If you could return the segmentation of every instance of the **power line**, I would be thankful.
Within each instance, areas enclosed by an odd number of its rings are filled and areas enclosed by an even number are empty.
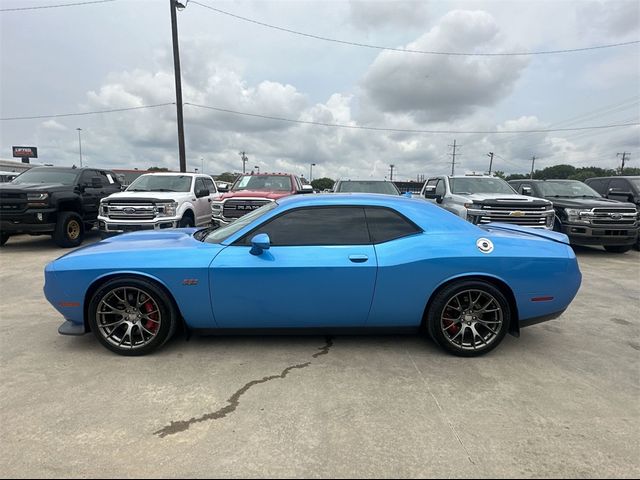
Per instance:
[[[73,113],[68,113],[45,115],[14,117],[6,117],[0,118],[0,121],[25,120],[35,119],[80,116],[98,114],[119,112],[137,110],[161,107],[171,105],[175,105],[175,101],[166,103],[147,105],[115,109],[93,111]]]
[[[536,55],[559,54],[626,46],[640,43],[640,40],[619,43],[569,49],[565,49],[544,51],[518,52],[496,52],[490,53],[430,51],[398,48],[388,47],[336,39],[294,30],[262,22],[213,7],[199,2],[195,0],[191,0],[192,3],[213,11],[247,22],[293,34],[330,42],[373,49],[382,50],[421,54],[453,56],[521,56]]]
[[[567,128],[549,129],[545,129],[497,131],[471,131],[437,130],[405,129],[381,127],[352,125],[301,120],[244,112],[217,107],[190,103],[186,101],[185,106],[190,106],[239,115],[292,123],[315,125],[321,126],[365,130],[410,133],[449,134],[503,134],[526,133],[542,133],[562,131],[573,131],[610,128],[633,126],[640,125],[640,122],[625,123]]]
[[[17,11],[34,10],[45,9],[65,7],[76,6],[80,6],[94,4],[113,2],[117,0],[96,0],[92,1],[80,2],[74,3],[60,4],[40,6],[11,8],[0,9],[0,12],[8,12]]]

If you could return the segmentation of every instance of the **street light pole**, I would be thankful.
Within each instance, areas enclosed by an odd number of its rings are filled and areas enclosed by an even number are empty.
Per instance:
[[[315,163],[311,163],[310,166],[310,172],[309,181],[310,183],[313,179],[312,174],[312,170],[313,166],[317,166],[316,165]]]
[[[175,80],[176,92],[176,101],[177,117],[178,137],[180,172],[186,172],[186,162],[184,132],[183,109],[181,78],[177,28],[176,8],[181,10],[186,7],[176,0],[169,0],[170,5],[172,36]]]
[[[82,157],[81,138],[81,133],[82,129],[80,128],[75,129],[78,131],[79,150],[80,168],[82,168]]]

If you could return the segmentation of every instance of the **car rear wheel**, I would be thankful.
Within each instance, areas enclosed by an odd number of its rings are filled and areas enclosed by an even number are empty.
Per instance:
[[[59,213],[53,237],[54,242],[59,246],[65,248],[75,247],[81,244],[84,238],[84,224],[80,215],[74,212],[65,211]]]
[[[604,247],[607,252],[614,253],[624,253],[632,249],[633,245],[616,246],[612,245],[605,245]]]
[[[186,215],[180,220],[179,225],[180,228],[193,227],[194,225],[194,221],[190,216]]]
[[[135,278],[119,278],[107,282],[95,292],[91,299],[88,310],[90,328],[100,342],[111,351],[126,356],[138,356],[147,354],[161,347],[174,333],[177,321],[176,311],[168,295],[160,288],[151,282]]]
[[[480,281],[461,281],[448,286],[436,294],[428,313],[427,325],[430,336],[445,350],[455,355],[467,357],[478,356],[489,352],[501,342],[508,331],[511,318],[511,313],[508,301],[502,292],[494,286],[486,282]]]
[[[9,239],[9,235],[4,233],[0,233],[0,246],[4,246],[8,240]]]

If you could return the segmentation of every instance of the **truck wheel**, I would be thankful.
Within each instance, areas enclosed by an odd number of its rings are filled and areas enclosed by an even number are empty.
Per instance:
[[[59,212],[58,219],[53,237],[55,243],[62,248],[66,248],[75,247],[81,244],[84,238],[84,224],[80,215],[74,212]]]
[[[194,226],[194,222],[192,218],[190,216],[186,215],[184,216],[183,216],[179,223],[179,228],[183,228],[192,227]]]
[[[5,233],[0,233],[0,246],[4,246],[8,240],[9,239],[9,235]]]
[[[614,253],[624,253],[632,249],[633,245],[615,246],[609,245],[605,245],[604,247],[607,252]]]

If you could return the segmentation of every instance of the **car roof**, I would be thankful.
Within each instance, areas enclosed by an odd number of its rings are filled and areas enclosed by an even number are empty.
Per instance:
[[[447,232],[477,230],[478,227],[436,205],[419,198],[381,194],[367,193],[334,193],[332,194],[315,194],[291,195],[280,199],[275,202],[288,209],[302,207],[325,206],[359,206],[386,207],[395,210],[404,215],[424,230],[434,232]]]

